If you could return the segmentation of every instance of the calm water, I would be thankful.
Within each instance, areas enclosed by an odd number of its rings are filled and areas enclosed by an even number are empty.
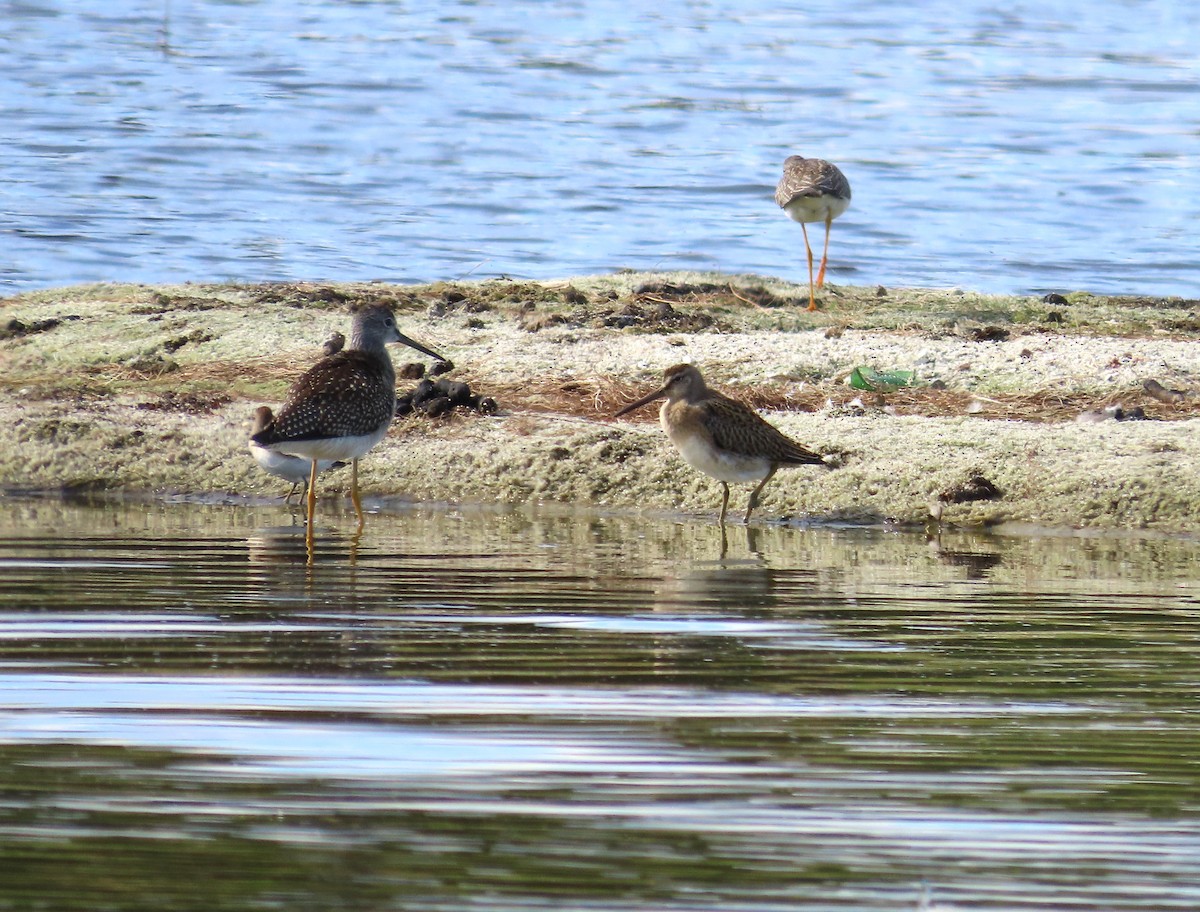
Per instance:
[[[677,0],[648,4],[592,0],[378,0],[0,0],[0,157],[0,292],[96,280],[146,281],[311,279],[415,281],[505,275],[542,278],[620,269],[719,269],[803,278],[801,231],[777,210],[771,196],[783,157],[797,151],[836,160],[852,180],[855,204],[834,229],[831,279],[839,283],[948,286],[1028,293],[1067,289],[1200,296],[1200,191],[1200,5],[1166,0],[1069,0],[1008,4],[968,0],[907,4],[869,0]]]
[[[313,567],[291,513],[276,506],[101,505],[3,500],[0,517],[0,909],[828,910],[1025,909],[1194,910],[1200,906],[1200,589],[1197,541],[948,535],[939,540],[878,530],[734,529],[725,560],[712,524],[525,512],[416,510],[374,517],[357,545],[331,510]]]

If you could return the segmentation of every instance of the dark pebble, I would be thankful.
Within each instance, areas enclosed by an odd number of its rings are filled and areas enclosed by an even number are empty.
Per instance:
[[[1002,497],[1002,493],[993,482],[978,474],[974,474],[965,483],[943,491],[939,494],[939,499],[945,503],[961,503],[998,500]]]
[[[1043,303],[1056,306],[1060,306],[1069,305],[1070,303],[1067,298],[1060,294],[1054,293],[1048,293],[1042,299]]]
[[[418,406],[437,395],[434,382],[427,378],[421,380],[412,391],[411,396],[411,400],[414,407]]]
[[[395,415],[400,416],[408,415],[413,412],[413,408],[412,393],[397,398]]]
[[[427,416],[435,418],[440,417],[452,410],[453,405],[448,397],[442,396],[436,396],[423,402],[420,407]]]
[[[471,389],[467,383],[442,379],[436,382],[435,387],[436,393],[447,397],[454,406],[466,404],[471,395]]]
[[[449,372],[454,369],[454,364],[450,361],[443,361],[437,363],[431,368],[429,372],[431,376],[438,376]]]
[[[398,368],[396,374],[399,379],[414,380],[419,380],[425,376],[425,368],[424,364],[416,362],[410,362],[402,365]]]

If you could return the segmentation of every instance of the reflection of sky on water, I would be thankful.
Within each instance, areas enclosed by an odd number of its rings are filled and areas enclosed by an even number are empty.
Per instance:
[[[709,908],[914,909],[922,878],[940,907],[1195,909],[1200,841],[1188,796],[1196,794],[1196,542],[1182,537],[1011,537],[947,530],[936,553],[920,533],[765,526],[719,561],[719,529],[705,522],[432,508],[377,515],[358,554],[329,553],[311,569],[262,548],[255,531],[287,510],[178,504],[84,504],[16,498],[0,514],[0,841],[30,864],[0,865],[0,896],[30,896],[54,908],[98,908],[96,886],[160,900],[175,882],[210,909],[246,907],[221,900],[232,872],[246,870],[245,891],[315,908],[446,908],[614,908],[697,909],[696,896],[712,897]],[[336,902],[306,902],[321,884],[347,890]]]

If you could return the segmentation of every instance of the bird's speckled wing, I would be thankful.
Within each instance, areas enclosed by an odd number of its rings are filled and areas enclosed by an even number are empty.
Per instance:
[[[731,452],[745,455],[762,456],[781,465],[825,464],[821,456],[793,441],[743,403],[717,393],[695,406],[701,417],[701,422],[719,448]]]
[[[778,205],[783,208],[798,197],[813,197],[828,196],[848,200],[852,197],[849,182],[838,168],[830,162],[818,159],[804,159],[794,156],[785,162],[784,173],[776,189],[775,198]]]
[[[340,352],[319,362],[296,381],[271,428],[273,442],[288,440],[306,440],[370,434],[392,418],[395,408],[394,373],[363,352],[351,350]]]

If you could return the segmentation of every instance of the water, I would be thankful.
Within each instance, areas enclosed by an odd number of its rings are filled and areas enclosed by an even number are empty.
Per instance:
[[[311,566],[292,514],[279,506],[79,503],[7,499],[0,521],[0,909],[397,909],[782,910],[1024,909],[1193,910],[1200,905],[1200,671],[1195,539],[945,536],[938,540],[877,529],[734,529],[725,559],[712,524],[563,512],[416,509],[372,517],[360,542],[331,511]]]
[[[784,156],[798,151],[839,162],[854,185],[854,204],[834,228],[830,277],[834,283],[936,286],[1022,293],[1071,290],[1200,296],[1197,172],[1200,161],[1200,5],[1152,0],[896,4],[865,0],[675,0],[649,5],[604,0],[384,2],[285,0],[12,0],[0,4],[0,95],[6,104],[0,179],[0,292],[101,280],[149,282],[300,279],[418,281],[506,275],[544,279],[621,269],[708,269],[805,278],[800,230],[776,209],[771,195]]]

